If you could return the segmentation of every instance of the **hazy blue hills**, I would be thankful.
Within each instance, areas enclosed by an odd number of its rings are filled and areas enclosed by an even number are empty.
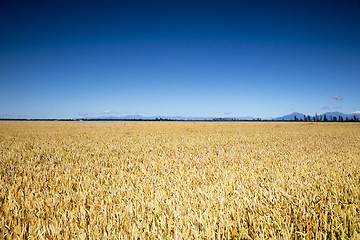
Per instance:
[[[283,116],[271,119],[274,120],[279,121],[284,120],[288,121],[289,120],[294,120],[294,119],[296,115],[297,119],[302,119],[304,118],[304,114],[302,113],[297,112],[293,112],[293,113]]]
[[[173,116],[155,116],[147,117],[139,115],[127,115],[125,116],[104,116],[93,118],[86,118],[86,120],[174,120],[193,121],[208,121],[216,119],[216,117],[193,117]],[[230,120],[230,118],[225,118],[228,120]]]
[[[304,114],[308,120],[309,116],[312,122],[315,118],[321,121],[325,119],[325,118],[330,121],[334,116],[338,120],[341,115],[343,120],[351,120],[355,117],[360,118],[360,113],[347,114],[339,112],[327,112],[323,114],[315,115],[307,115],[303,113],[293,112],[293,113],[286,115],[274,118],[262,119],[255,117],[250,116],[240,117],[194,117],[172,116],[156,116],[146,117],[139,115],[114,116],[106,116],[83,118],[79,120],[171,120],[194,121],[234,121],[232,120],[242,121],[261,120],[288,121],[295,120],[295,116],[297,120],[304,120]]]
[[[324,121],[325,119],[328,121],[360,121],[360,112],[356,112],[348,114],[343,113],[339,112],[327,112],[323,114],[307,115],[303,113],[297,112],[293,112],[293,113],[286,115],[274,118],[266,118],[262,119],[257,117],[248,116],[240,117],[195,117],[171,116],[154,116],[148,117],[140,115],[113,116],[87,117],[82,118],[62,119],[46,119],[26,118],[22,118],[0,117],[0,120],[72,120],[95,121],[111,121],[132,120],[147,121],[145,120],[154,121],[158,120],[187,121],[250,121],[254,120],[261,121],[259,120],[268,121],[291,121],[296,120],[303,121],[305,115],[306,121]]]

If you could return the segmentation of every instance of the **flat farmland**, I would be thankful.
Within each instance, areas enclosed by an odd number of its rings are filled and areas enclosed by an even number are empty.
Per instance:
[[[0,121],[0,238],[7,239],[210,239],[360,239],[360,124],[350,123],[248,122],[32,122]]]

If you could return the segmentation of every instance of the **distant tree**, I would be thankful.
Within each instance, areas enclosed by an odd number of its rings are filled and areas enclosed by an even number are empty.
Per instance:
[[[323,121],[323,116],[321,115],[319,120],[320,122]]]
[[[324,121],[323,119],[324,122],[328,121],[327,116],[326,118],[326,114],[324,114]]]
[[[294,121],[298,121],[297,117],[295,115],[294,117]]]
[[[336,122],[337,120],[337,119],[334,115],[333,117],[333,121]]]
[[[308,114],[307,117],[307,121],[311,122],[309,121],[311,121],[311,118]]]
[[[307,121],[307,118],[304,114],[303,119],[303,121]]]
[[[316,112],[315,117],[315,121],[319,121],[319,118]]]
[[[348,122],[349,120],[348,116],[347,118],[346,116],[345,121]]]
[[[343,122],[344,120],[342,116],[340,115],[339,114],[338,121]]]

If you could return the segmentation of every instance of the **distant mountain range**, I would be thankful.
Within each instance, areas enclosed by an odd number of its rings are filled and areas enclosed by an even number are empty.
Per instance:
[[[304,114],[307,118],[310,117],[312,121],[316,116],[316,115],[309,115],[297,112],[293,112],[293,113],[279,117],[274,118],[262,119],[254,117],[249,116],[243,117],[225,117],[221,118],[217,117],[194,117],[172,116],[158,116],[146,117],[139,115],[115,116],[110,116],[92,117],[77,119],[80,120],[173,120],[194,121],[212,121],[210,120],[219,121],[243,120],[241,121],[261,120],[287,121],[296,119],[300,120],[304,120]],[[340,115],[344,120],[349,119],[353,119],[354,116],[360,119],[360,112],[353,113],[349,114],[345,114],[340,112],[325,112],[327,113],[317,115],[317,119],[324,119],[325,114],[328,120],[331,120],[331,118],[335,117],[338,119]]]
[[[92,117],[82,118],[78,120],[173,120],[194,121],[201,121],[222,120],[229,120],[227,121],[234,120],[252,120],[256,118],[248,116],[246,117],[239,117],[235,118],[231,117],[226,117],[222,118],[216,117],[193,117],[173,116],[156,116],[146,117],[139,115],[128,115],[124,116],[108,116]]]
[[[302,113],[297,112],[293,112],[293,113],[280,117],[274,118],[272,120],[280,121],[283,120],[294,120],[294,119],[296,115],[297,119],[302,119],[304,118],[304,114]]]
[[[306,116],[306,120],[314,121],[314,119],[318,119],[318,121],[323,121],[326,115],[327,120],[331,121],[333,117],[336,117],[337,122],[340,118],[345,121],[349,120],[352,121],[355,116],[356,121],[360,121],[360,112],[356,112],[348,114],[343,113],[339,112],[327,112],[323,114],[315,115],[308,115],[301,113],[297,112],[293,112],[293,113],[279,117],[273,118],[260,118],[248,116],[244,117],[194,117],[172,116],[158,116],[146,117],[139,115],[113,116],[87,117],[82,118],[64,119],[53,119],[17,118],[0,118],[0,120],[73,120],[94,121],[98,121],[105,120],[103,121],[130,120],[144,120],[144,121],[148,120],[152,121],[161,120],[186,121],[250,121],[254,120],[261,121],[259,120],[270,121],[291,121],[296,119],[300,121],[304,119],[304,115]]]

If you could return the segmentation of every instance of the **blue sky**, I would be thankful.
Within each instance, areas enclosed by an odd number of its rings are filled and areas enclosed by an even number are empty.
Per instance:
[[[327,0],[261,1],[257,0],[233,1],[153,1],[149,0],[99,1],[35,1],[1,0],[0,5],[0,117],[49,118],[71,118],[113,115],[118,116],[139,114],[145,116],[196,116],[233,117],[250,116],[263,118],[280,116],[296,111],[311,115],[332,111],[350,113],[360,110],[360,0]]]

